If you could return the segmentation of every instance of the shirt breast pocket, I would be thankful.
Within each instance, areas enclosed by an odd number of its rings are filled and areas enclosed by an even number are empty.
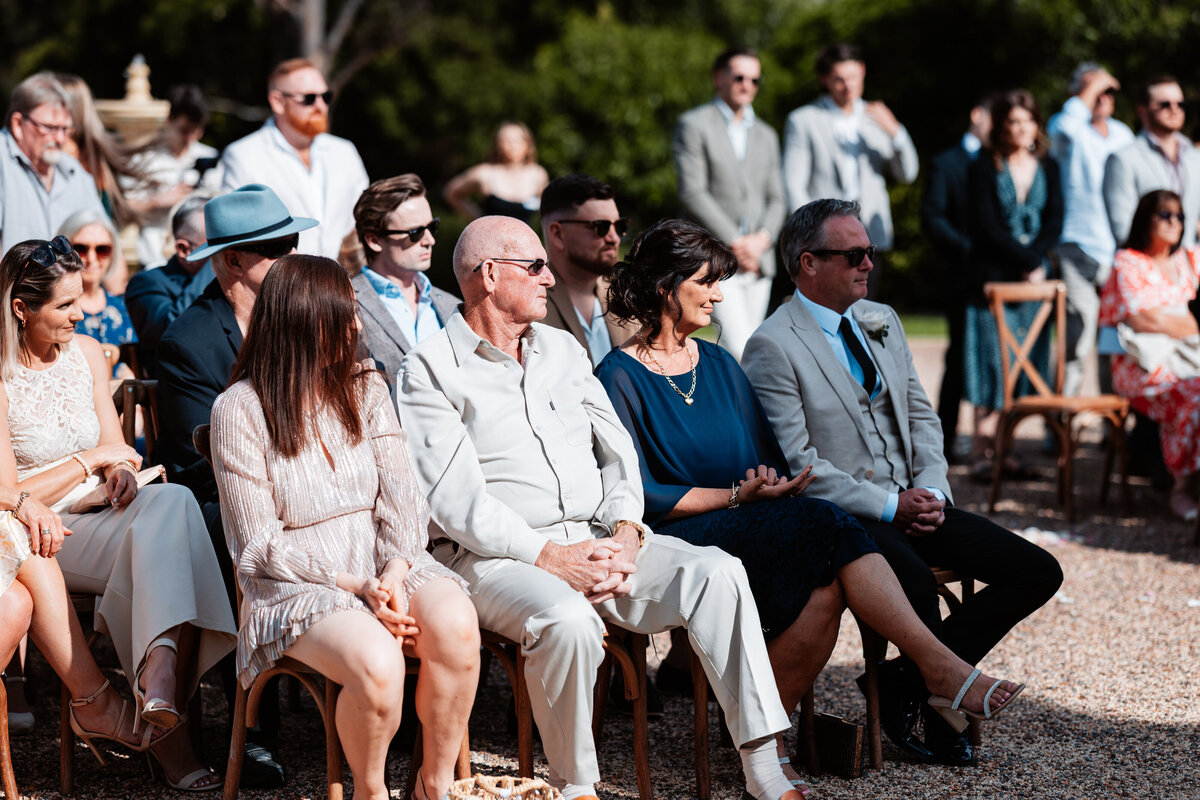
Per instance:
[[[547,388],[549,403],[561,427],[565,441],[572,446],[590,446],[592,442],[591,423],[583,403],[583,391],[581,386],[573,384],[563,384]]]

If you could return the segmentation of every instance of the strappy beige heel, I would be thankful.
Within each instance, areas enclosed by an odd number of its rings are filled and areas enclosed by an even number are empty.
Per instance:
[[[106,766],[106,761],[93,742],[95,738],[110,740],[137,752],[145,751],[151,743],[152,728],[146,727],[139,743],[130,743],[120,737],[126,712],[130,707],[128,700],[122,698],[120,712],[115,726],[111,734],[85,730],[76,718],[74,709],[92,704],[110,688],[110,682],[106,679],[97,691],[85,698],[71,699],[69,703],[69,720],[71,728],[75,735],[86,744],[96,757],[102,766]],[[136,733],[137,714],[135,710],[133,713]]]
[[[175,706],[164,698],[156,697],[145,699],[141,685],[141,677],[149,658],[150,653],[159,646],[167,647],[178,653],[176,642],[168,637],[162,637],[151,642],[146,651],[146,656],[136,674],[133,684],[133,689],[139,703],[141,720],[165,730],[171,730],[181,722],[181,715]]]
[[[990,720],[998,714],[1012,706],[1017,697],[1025,689],[1025,684],[1018,684],[1004,703],[995,709],[991,709],[990,702],[992,695],[1005,681],[997,679],[985,694],[982,713],[961,707],[962,702],[971,686],[981,674],[981,670],[975,668],[963,683],[955,699],[935,695],[929,698],[928,703],[959,733],[966,729],[968,722],[967,717],[982,720]]]

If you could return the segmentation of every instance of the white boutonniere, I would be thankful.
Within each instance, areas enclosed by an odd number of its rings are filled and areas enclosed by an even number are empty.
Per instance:
[[[857,319],[860,325],[868,337],[881,344],[887,336],[889,332],[889,326],[887,323],[888,315],[884,312],[875,310],[865,312]]]

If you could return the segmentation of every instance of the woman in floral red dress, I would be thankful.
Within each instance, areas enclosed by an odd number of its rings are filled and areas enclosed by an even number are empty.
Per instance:
[[[1182,340],[1200,331],[1186,304],[1196,296],[1200,273],[1197,263],[1200,251],[1182,248],[1183,220],[1181,198],[1172,191],[1155,191],[1144,196],[1136,209],[1127,246],[1116,254],[1113,270],[1102,292],[1099,325],[1108,327],[1123,323],[1136,333],[1158,333]],[[1113,385],[1117,393],[1132,400],[1133,408],[1160,423],[1164,462],[1175,480],[1170,495],[1170,508],[1175,515],[1187,520],[1195,520],[1198,508],[1192,480],[1200,468],[1200,377],[1180,377],[1165,363],[1148,372],[1132,355],[1122,354],[1112,358]]]

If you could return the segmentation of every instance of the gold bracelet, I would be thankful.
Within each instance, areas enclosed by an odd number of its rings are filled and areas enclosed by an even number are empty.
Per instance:
[[[629,520],[620,520],[613,526],[613,535],[615,535],[616,530],[623,525],[627,525],[635,529],[637,533],[639,542],[639,551],[645,544],[646,536],[644,527],[639,523]]]
[[[21,491],[18,500],[11,513],[15,517],[17,516],[24,502],[31,494],[27,491]]]
[[[91,470],[79,454],[74,454],[70,457],[73,459],[80,465],[84,472],[84,476],[83,481],[86,481],[91,475]]]
[[[136,467],[131,460],[120,460],[113,465],[114,470],[119,467],[123,466],[127,467],[130,472],[136,475],[137,471]]]

